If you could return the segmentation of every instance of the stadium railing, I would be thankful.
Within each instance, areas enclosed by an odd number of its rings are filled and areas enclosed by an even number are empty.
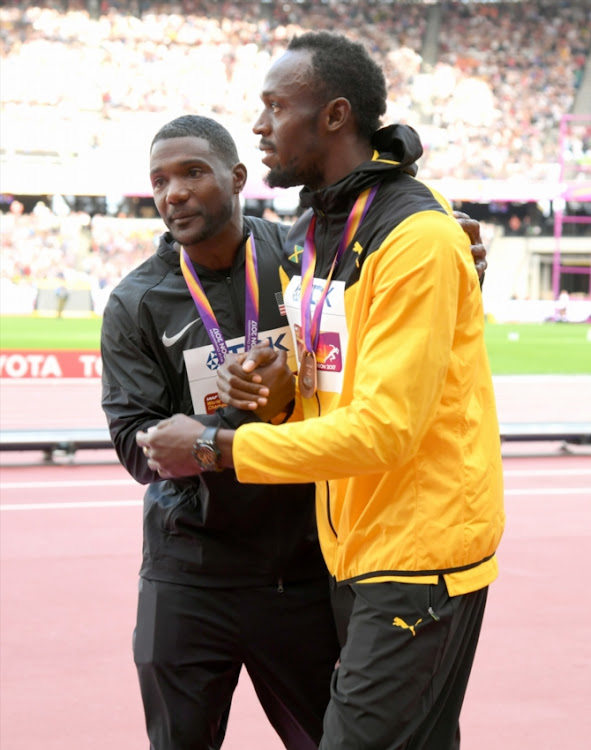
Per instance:
[[[591,444],[591,422],[549,422],[545,423],[500,423],[501,442],[553,441],[582,445]]]
[[[109,432],[106,428],[58,428],[37,430],[25,429],[9,429],[0,431],[0,451],[42,451],[47,461],[53,460],[54,455],[59,453],[72,456],[79,450],[93,450],[114,449]]]
[[[107,428],[57,429],[10,429],[0,431],[0,451],[41,451],[46,461],[52,461],[55,455],[74,456],[78,450],[94,450],[113,449],[113,445]],[[549,422],[545,423],[500,423],[501,443],[537,441],[551,441],[577,445],[591,445],[591,422]]]

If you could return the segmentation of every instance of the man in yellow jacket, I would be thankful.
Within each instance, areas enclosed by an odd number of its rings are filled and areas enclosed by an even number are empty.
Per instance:
[[[310,33],[295,38],[267,75],[262,96],[263,110],[255,126],[271,186],[305,185],[300,198],[306,210],[289,235],[284,264],[284,301],[297,349],[298,371],[295,392],[274,391],[275,374],[286,370],[285,358],[256,345],[248,355],[228,360],[219,382],[222,401],[235,407],[256,409],[266,419],[290,406],[294,413],[284,424],[247,424],[235,431],[206,429],[181,414],[136,437],[149,458],[149,464],[165,478],[233,466],[241,483],[317,482],[317,525],[323,553],[334,584],[334,609],[343,649],[333,679],[320,750],[454,750],[459,747],[459,716],[479,636],[488,586],[497,577],[496,553],[504,523],[500,443],[492,381],[484,341],[484,319],[479,284],[468,242],[443,198],[412,175],[411,165],[421,153],[420,140],[400,139],[394,128],[377,129],[385,111],[386,91],[383,74],[361,46],[331,33]]]

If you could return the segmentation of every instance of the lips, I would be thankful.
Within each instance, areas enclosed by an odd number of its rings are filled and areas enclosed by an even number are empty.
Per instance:
[[[266,166],[270,168],[271,167],[274,160],[274,152],[270,151],[266,151],[265,153],[266,155],[261,159],[261,163]]]
[[[261,160],[264,165],[269,167],[275,155],[275,150],[272,145],[265,141],[261,141],[259,145],[259,149],[264,155]]]
[[[175,214],[170,217],[169,216],[169,221],[172,222],[180,222],[185,221],[194,217],[193,213],[187,213],[183,214]]]
[[[275,151],[269,148],[261,148],[261,150],[264,154],[261,160],[261,163],[270,168],[276,156]]]

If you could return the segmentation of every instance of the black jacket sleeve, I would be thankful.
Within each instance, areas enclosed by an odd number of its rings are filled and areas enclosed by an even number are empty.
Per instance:
[[[128,472],[139,482],[143,484],[159,480],[159,475],[148,468],[145,456],[134,440],[138,431],[145,431],[151,426],[172,415],[173,406],[166,378],[155,354],[151,349],[120,298],[112,294],[105,309],[101,333],[101,352],[103,368],[102,379],[102,407],[106,416],[112,440],[119,459]]]
[[[135,438],[137,431],[143,431],[176,413],[184,411],[177,394],[178,388],[162,363],[162,358],[150,343],[126,305],[119,296],[112,294],[104,312],[101,336],[101,351],[103,368],[102,381],[102,407],[106,415],[111,437],[120,462],[137,482],[144,484],[161,480],[160,476],[149,468],[143,452],[136,444]],[[260,420],[254,413],[226,407],[211,415],[190,415],[204,424],[220,424],[225,427],[235,429],[241,424]]]

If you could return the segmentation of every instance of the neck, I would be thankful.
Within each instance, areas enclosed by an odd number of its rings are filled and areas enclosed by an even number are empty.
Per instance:
[[[243,228],[242,215],[234,220],[219,233],[208,239],[193,245],[185,245],[184,247],[191,261],[211,270],[223,270],[231,267],[243,241]]]
[[[361,164],[371,159],[373,154],[373,148],[370,143],[364,142],[361,143],[355,139],[349,139],[344,144],[334,149],[330,152],[325,164],[323,184],[318,187],[321,188],[334,184],[348,175],[357,167]]]

